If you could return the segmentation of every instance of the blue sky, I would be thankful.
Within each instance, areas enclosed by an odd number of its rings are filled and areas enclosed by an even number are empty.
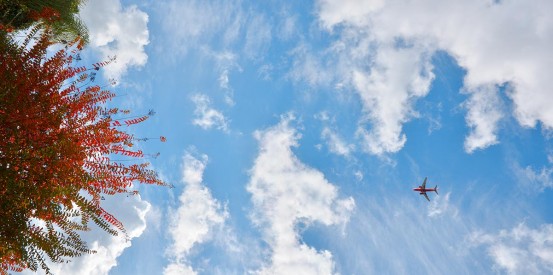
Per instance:
[[[125,95],[112,102],[142,113],[154,108],[156,115],[132,130],[138,136],[167,136],[167,143],[148,142],[141,145],[144,151],[162,154],[151,164],[174,189],[140,185],[141,196],[108,198],[105,203],[125,224],[132,239],[129,243],[96,231],[85,237],[99,252],[53,269],[60,274],[395,274],[540,274],[553,272],[553,178],[553,108],[553,92],[550,87],[553,39],[552,1],[389,1],[325,0],[297,3],[290,1],[116,1],[98,0],[89,2],[80,14],[92,33],[86,57],[93,61],[117,54],[117,64],[104,70],[104,77],[120,80],[114,91]],[[439,185],[439,195],[430,194],[431,203],[411,190],[428,177],[428,185]]]

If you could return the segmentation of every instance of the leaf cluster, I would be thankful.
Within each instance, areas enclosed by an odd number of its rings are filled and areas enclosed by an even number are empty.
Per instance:
[[[43,23],[49,25],[52,31],[52,37],[56,42],[65,41],[70,41],[79,36],[86,43],[88,40],[88,31],[85,25],[78,16],[79,10],[84,4],[84,0],[0,0],[0,29],[13,30],[21,30],[26,29],[37,23]]]

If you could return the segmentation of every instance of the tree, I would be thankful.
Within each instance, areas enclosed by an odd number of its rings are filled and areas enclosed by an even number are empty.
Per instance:
[[[89,67],[76,67],[76,59],[82,46],[82,40],[77,39],[52,55],[47,53],[52,32],[49,28],[44,29],[37,39],[33,39],[42,28],[36,25],[21,45],[17,45],[8,37],[0,35],[0,227],[0,273],[29,269],[35,271],[40,267],[49,273],[46,257],[55,262],[63,262],[86,253],[94,253],[79,236],[78,232],[89,230],[89,221],[93,222],[112,235],[126,234],[122,223],[101,207],[102,196],[120,193],[136,194],[132,187],[134,183],[153,184],[167,186],[148,165],[143,151],[133,149],[134,142],[142,140],[124,131],[129,126],[143,122],[155,112],[151,111],[143,116],[131,117],[130,111],[105,107],[105,103],[117,95],[94,83],[95,72],[112,61],[99,62]]]
[[[0,29],[14,29],[19,30],[28,28],[40,21],[49,25],[52,30],[54,40],[59,41],[65,40],[70,41],[77,37],[81,37],[83,41],[88,42],[88,32],[86,27],[78,16],[79,8],[84,4],[83,0],[0,0]]]

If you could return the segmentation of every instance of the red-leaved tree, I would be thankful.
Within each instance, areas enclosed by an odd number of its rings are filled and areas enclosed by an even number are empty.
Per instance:
[[[7,36],[1,37],[0,46],[0,274],[27,269],[35,271],[40,267],[48,273],[47,258],[54,262],[64,262],[86,253],[94,253],[79,236],[78,232],[89,230],[89,222],[94,223],[110,234],[126,233],[122,223],[101,207],[102,196],[123,193],[137,194],[132,187],[134,183],[166,185],[148,165],[143,152],[132,147],[138,139],[124,131],[129,127],[145,120],[154,112],[136,117],[130,117],[129,111],[106,107],[106,102],[113,98],[115,94],[94,83],[95,72],[112,61],[97,63],[87,67],[76,66],[76,59],[83,45],[79,39],[67,44],[54,54],[47,54],[50,43],[51,30],[35,26],[22,44],[17,44]]]

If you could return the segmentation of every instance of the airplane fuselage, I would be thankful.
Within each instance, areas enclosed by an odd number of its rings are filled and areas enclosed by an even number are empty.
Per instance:
[[[426,188],[416,187],[418,188],[413,188],[413,191],[421,192],[422,193],[431,192],[435,192],[436,190],[436,188]]]

